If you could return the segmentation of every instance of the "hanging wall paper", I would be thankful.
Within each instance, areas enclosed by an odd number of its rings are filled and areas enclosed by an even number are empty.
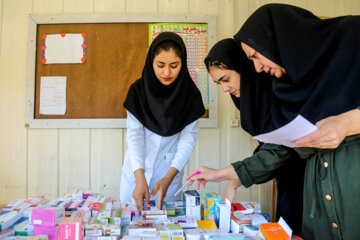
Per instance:
[[[86,33],[62,33],[60,34],[43,34],[42,39],[42,53],[43,51],[42,60],[42,64],[56,64],[79,63],[86,63]]]
[[[55,115],[64,115],[66,111],[66,82],[67,76],[41,76],[40,79],[40,114]]]

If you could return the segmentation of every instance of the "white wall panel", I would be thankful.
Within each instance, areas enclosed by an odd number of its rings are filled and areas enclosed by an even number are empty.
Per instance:
[[[62,14],[63,10],[63,0],[33,0],[33,5],[32,14],[46,14],[44,15],[54,14],[59,15],[57,14]]]
[[[180,0],[158,0],[158,13],[165,13],[169,14],[170,13],[179,13],[177,14],[184,13],[188,13],[189,8],[188,5],[188,1]]]
[[[25,75],[26,63],[27,16],[31,11],[31,2],[18,0],[2,0],[2,22],[1,35],[0,82],[1,95],[0,108],[1,112],[0,125],[0,159],[1,165],[0,170],[0,174],[5,181],[1,183],[0,198],[0,202],[8,202],[14,199],[26,196],[26,168],[27,164],[26,131],[24,124]]]
[[[93,13],[94,9],[94,0],[63,0],[64,2],[63,13],[66,14],[81,14],[85,13],[90,14],[88,13]]]
[[[119,189],[121,176],[122,164],[122,160],[124,155],[123,148],[123,129],[91,129],[91,142],[90,149],[91,153],[90,158],[91,158],[90,171],[90,189],[94,192],[109,195],[116,199],[119,199],[120,193]]]
[[[94,13],[125,13],[125,5],[126,1],[124,0],[94,0]]]
[[[28,196],[34,195],[38,193],[43,193],[47,198],[51,199],[55,199],[59,194],[58,189],[59,181],[58,183],[59,158],[58,145],[59,147],[58,136],[58,129],[28,129],[28,166],[27,170],[28,186]]]
[[[126,13],[157,13],[158,7],[157,0],[126,0]]]
[[[250,10],[250,4],[248,1],[240,0],[236,0],[234,3],[234,34],[237,33],[247,18],[253,12],[254,11]]]
[[[60,129],[59,132],[59,194],[68,193],[72,193],[74,189],[78,188],[86,190],[90,188],[90,129]]]
[[[309,1],[307,8],[308,10],[312,11],[315,15],[319,16],[323,16],[332,17],[336,16],[337,12],[335,8],[335,2],[339,0],[317,0],[315,1]]]
[[[350,15],[348,14],[355,15],[359,15],[360,13],[360,1],[358,0],[341,0],[339,1],[335,1],[335,9],[336,15]]]
[[[1,71],[0,74],[0,112],[6,113],[5,112],[5,107],[7,102],[5,97],[6,89],[6,81],[2,77]],[[2,31],[3,5],[3,0],[0,0],[0,70],[2,70],[3,70],[2,64],[3,60],[1,53],[2,48]],[[1,196],[5,196],[5,184],[7,181],[3,172],[3,171],[5,171],[0,169],[0,205],[4,200],[4,197],[1,197]],[[2,152],[0,152],[0,159],[0,163],[1,165],[5,163]],[[0,137],[0,145],[2,145],[2,143],[4,139]],[[2,132],[3,128],[0,124],[0,131]],[[3,149],[0,146],[0,151]],[[0,119],[0,123],[2,123],[1,121]]]
[[[189,13],[192,14],[197,14],[212,15],[216,15],[218,14],[219,0],[189,0]]]
[[[220,168],[220,154],[219,129],[201,129],[199,133],[198,143],[194,151],[191,159],[189,160],[188,165],[189,173],[197,168],[201,166],[205,166],[217,169]],[[200,190],[200,193],[211,192],[219,192],[220,190],[219,183],[208,183],[205,190],[203,189]]]

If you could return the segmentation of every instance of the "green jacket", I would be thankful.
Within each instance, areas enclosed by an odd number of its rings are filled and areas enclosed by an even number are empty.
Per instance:
[[[241,182],[245,187],[264,182],[273,178],[274,171],[283,165],[286,161],[290,161],[295,149],[307,163],[304,182],[303,229],[303,236],[305,240],[312,239],[335,239],[360,239],[360,233],[360,135],[355,135],[346,138],[338,148],[332,149],[297,148],[293,149],[282,146],[271,144],[264,144],[260,150],[253,156],[232,164]]]

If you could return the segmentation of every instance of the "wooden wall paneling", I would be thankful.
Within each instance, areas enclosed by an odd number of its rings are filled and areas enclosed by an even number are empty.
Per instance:
[[[337,16],[344,15],[350,15],[348,14],[356,15],[360,15],[360,1],[358,0],[338,0],[340,1],[335,1],[335,13]]]
[[[5,78],[2,78],[2,71],[0,73],[0,110],[1,112],[5,112],[5,107],[7,103],[5,100],[6,86],[5,87],[6,82],[7,82]],[[5,177],[3,173],[4,169],[3,167],[2,169],[0,169],[0,204],[2,203],[3,199],[1,196],[5,196],[5,191],[4,193],[5,187]],[[3,4],[3,0],[0,0],[0,64],[4,61],[1,57],[2,44],[2,17],[3,13],[2,8]],[[2,150],[1,146],[4,139],[0,137],[0,151]],[[0,125],[0,132],[2,132],[2,130],[5,126]],[[0,163],[4,162],[3,161],[1,157],[1,151],[0,153]],[[0,68],[2,70],[2,65],[0,65]],[[2,123],[1,121],[0,119],[0,123]]]
[[[1,163],[0,174],[3,180],[0,184],[0,202],[8,203],[16,198],[26,197],[26,171],[27,161],[26,136],[27,132],[24,126],[24,115],[25,107],[24,102],[25,92],[26,46],[27,22],[27,16],[31,13],[32,1],[10,0],[2,0],[2,9],[1,35],[0,78],[1,99],[0,108],[1,112],[0,127],[0,159]]]
[[[94,0],[75,0],[77,1],[71,0],[63,0],[64,2],[63,13],[66,14],[81,14],[88,13],[86,14],[93,13],[94,9]]]
[[[286,0],[286,4],[288,4],[296,6],[307,9],[308,0]]]
[[[218,40],[224,39],[225,38],[232,37],[234,32],[234,0],[230,0],[226,1],[223,1],[219,2],[219,8],[217,22],[217,28]],[[221,105],[219,105],[219,108],[221,108]]]
[[[62,14],[64,5],[63,4],[63,0],[32,0],[33,2],[33,7],[32,14]]]
[[[1,46],[1,42],[2,26],[3,10],[3,0],[0,0],[0,46]],[[1,47],[0,48],[0,57],[1,55]]]
[[[184,13],[188,13],[189,11],[188,0],[187,1],[183,0],[158,0],[158,13],[166,13],[168,14],[173,13],[177,14]]]
[[[56,198],[59,194],[58,170],[59,158],[59,141],[58,143],[59,133],[58,129],[29,129],[27,141],[28,149],[28,166],[27,170],[28,192],[29,196],[39,193],[43,193],[47,198],[52,199]],[[63,14],[63,0],[51,0],[47,1],[39,0],[33,0],[32,10],[32,14]]]
[[[220,154],[219,149],[220,145],[219,138],[219,129],[201,129],[199,132],[199,140],[198,140],[195,153],[197,154],[196,159],[188,162],[188,168],[190,172],[201,166],[205,166],[217,169],[220,168],[220,160],[219,158]],[[203,195],[207,192],[219,192],[220,188],[218,183],[207,183],[205,190],[201,188],[199,192]],[[195,190],[195,187],[190,188]]]
[[[214,15],[218,15],[219,1],[220,0],[189,0],[189,13],[192,14],[199,14]]]
[[[253,1],[236,0],[234,3],[234,33],[233,35],[238,32],[241,27],[246,20],[251,14],[252,12],[250,9],[250,3],[248,3]]]
[[[119,199],[120,193],[120,183],[123,158],[124,154],[123,147],[123,129],[91,129],[91,143],[90,147],[91,151],[90,160],[90,189],[94,192],[104,194],[111,196],[115,199]]]
[[[59,194],[58,189],[59,152],[58,151],[59,141],[58,143],[59,129],[29,129],[27,141],[28,143],[28,169],[27,167],[28,196],[42,193],[49,199],[53,199],[57,198]]]
[[[321,0],[311,1],[313,0],[309,1],[307,8],[308,10],[312,12],[316,15],[319,16],[323,16],[332,17],[336,16],[335,2],[339,0]]]
[[[94,0],[94,13],[125,13],[125,0]]]
[[[252,155],[252,152],[251,139],[248,134],[244,132],[241,127],[233,127],[235,128],[230,128],[229,141],[229,160],[228,164],[231,164],[232,162],[241,161],[248,157]],[[251,188],[246,188],[242,186],[238,188],[237,193],[235,199],[239,200],[250,199]]]
[[[78,188],[86,190],[90,189],[90,129],[60,129],[59,132],[59,194],[61,195],[64,193],[72,193],[74,189]]]
[[[158,9],[158,5],[157,0],[126,0],[126,13],[157,13]]]

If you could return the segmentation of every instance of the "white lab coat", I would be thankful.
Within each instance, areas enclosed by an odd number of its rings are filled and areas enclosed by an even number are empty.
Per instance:
[[[175,167],[179,172],[173,180],[167,191],[165,201],[173,201],[180,198],[181,194],[174,198],[173,195],[182,186],[183,169],[195,146],[198,135],[199,128],[198,119],[186,126],[181,132],[168,137],[164,137],[157,134],[144,127],[131,113],[127,111],[127,127],[126,140],[128,148],[126,152],[122,171],[120,187],[120,198],[121,202],[130,202],[135,203],[132,195],[135,185],[135,179],[134,172],[138,169],[144,169],[145,178],[149,187],[150,193],[157,182],[166,175],[170,167]],[[155,198],[157,200],[158,193]]]

